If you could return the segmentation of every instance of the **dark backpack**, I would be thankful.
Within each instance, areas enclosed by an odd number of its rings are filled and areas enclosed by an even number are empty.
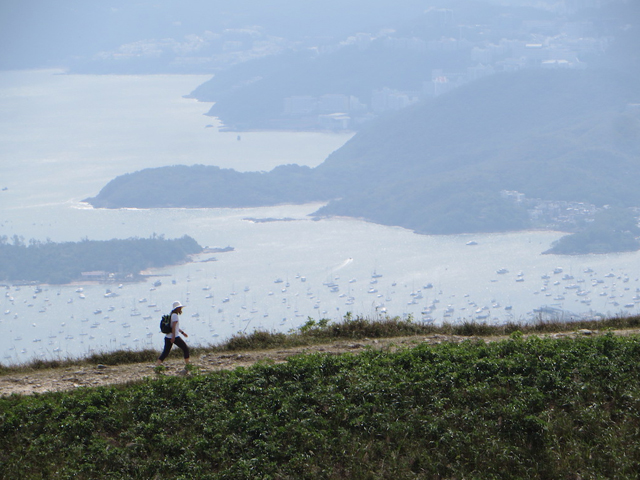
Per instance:
[[[160,323],[160,329],[162,333],[168,334],[172,332],[171,323],[171,314],[167,314],[162,316]]]

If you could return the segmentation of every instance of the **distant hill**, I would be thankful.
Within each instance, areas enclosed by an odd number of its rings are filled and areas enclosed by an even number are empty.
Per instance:
[[[564,9],[546,9],[541,2],[507,2],[468,0],[426,0],[422,11],[400,18],[389,18],[384,27],[353,30],[349,36],[337,41],[304,48],[294,46],[279,53],[232,65],[216,72],[215,76],[195,89],[189,96],[202,101],[214,102],[208,114],[219,118],[225,128],[233,130],[263,129],[302,130],[345,127],[343,123],[334,124],[319,115],[336,113],[349,114],[348,129],[359,130],[370,117],[398,106],[390,106],[381,92],[390,91],[407,97],[407,102],[431,95],[438,87],[433,78],[445,78],[446,85],[458,85],[492,71],[502,72],[533,65],[540,66],[542,61],[562,60],[574,65],[629,69],[633,65],[638,66],[640,2],[633,0],[613,0],[605,2],[573,2]],[[345,96],[339,103],[321,101],[324,95]],[[542,49],[535,55],[525,47],[538,44]],[[292,107],[297,96],[298,108]]]
[[[628,105],[640,99],[637,83],[619,72],[527,71],[490,77],[378,122],[356,136],[317,168],[318,173],[333,172],[333,177],[342,179],[345,188],[357,181],[358,187],[321,209],[320,214],[361,216],[378,223],[401,225],[424,233],[443,233],[516,229],[526,226],[526,213],[500,198],[500,190],[516,190],[530,197],[552,200],[569,200],[626,206],[640,205],[637,183],[640,178],[640,115]]]
[[[584,201],[599,205],[640,206],[640,112],[632,105],[640,102],[640,87],[632,76],[611,70],[589,71],[530,70],[488,77],[431,100],[373,122],[315,168],[283,166],[266,173],[243,173],[206,166],[181,166],[149,169],[119,177],[108,183],[96,197],[86,200],[96,207],[233,207],[328,201],[316,214],[360,217],[376,223],[401,226],[422,233],[441,234],[517,230],[530,226],[526,209],[501,197],[501,190],[515,190],[535,199]]]
[[[323,45],[315,48],[295,49],[235,65],[217,72],[215,76],[195,89],[189,96],[201,101],[215,102],[208,113],[220,119],[226,128],[234,130],[263,129],[319,129],[318,121],[287,114],[284,108],[288,97],[319,97],[326,94],[334,94],[357,98],[366,111],[380,113],[374,108],[373,91],[387,89],[408,93],[413,96],[425,96],[425,82],[430,85],[434,71],[465,72],[471,67],[477,67],[478,62],[472,59],[471,50],[485,40],[498,44],[503,38],[529,38],[515,27],[525,21],[551,22],[558,16],[541,9],[488,4],[474,0],[430,0],[424,3],[423,11],[400,20],[389,18],[385,28],[371,34],[354,31],[350,37],[332,45]],[[453,48],[427,48],[427,43],[438,43],[444,39],[455,41],[464,39]],[[353,119],[349,128],[359,129],[361,111],[356,109],[349,112]],[[469,26],[485,25],[481,35]],[[323,113],[335,113],[340,110],[331,110]]]

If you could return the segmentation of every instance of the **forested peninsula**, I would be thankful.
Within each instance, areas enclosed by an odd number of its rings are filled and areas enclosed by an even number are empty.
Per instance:
[[[382,224],[404,227],[425,234],[446,234],[511,231],[533,228],[551,228],[576,233],[582,218],[567,219],[553,211],[577,211],[572,203],[592,206],[595,211],[606,206],[625,209],[640,206],[640,161],[640,107],[640,86],[622,72],[601,70],[575,71],[532,70],[491,76],[371,123],[317,167],[281,166],[271,171],[242,173],[212,166],[178,166],[148,169],[117,177],[92,198],[85,200],[95,207],[110,208],[133,207],[248,207],[288,203],[327,202],[315,215],[355,217]],[[164,194],[170,187],[172,196]]]
[[[162,236],[155,235],[148,238],[115,239],[104,241],[85,240],[78,242],[55,243],[50,241],[42,242],[31,239],[27,244],[22,237],[14,236],[10,241],[6,236],[0,237],[0,281],[57,284],[64,284],[81,280],[94,279],[119,281],[140,279],[139,273],[145,269],[183,263],[189,259],[189,255],[200,253],[204,250],[194,239],[186,235],[176,239],[166,239]]]

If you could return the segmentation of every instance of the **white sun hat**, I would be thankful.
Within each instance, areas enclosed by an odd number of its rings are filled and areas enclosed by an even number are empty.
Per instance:
[[[185,307],[178,301],[177,301],[173,302],[173,304],[172,309],[175,310],[175,309],[181,307]]]

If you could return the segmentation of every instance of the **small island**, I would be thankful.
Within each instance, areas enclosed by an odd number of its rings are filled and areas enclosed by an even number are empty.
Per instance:
[[[189,256],[203,252],[203,248],[193,238],[186,235],[176,239],[166,239],[161,235],[154,235],[148,238],[115,239],[104,241],[94,241],[86,239],[79,242],[71,242],[55,243],[50,241],[42,242],[32,239],[27,244],[22,237],[15,235],[10,240],[5,236],[0,237],[0,282],[66,284],[87,279],[110,282],[137,281],[145,278],[139,273],[147,269],[179,264],[189,261]]]

